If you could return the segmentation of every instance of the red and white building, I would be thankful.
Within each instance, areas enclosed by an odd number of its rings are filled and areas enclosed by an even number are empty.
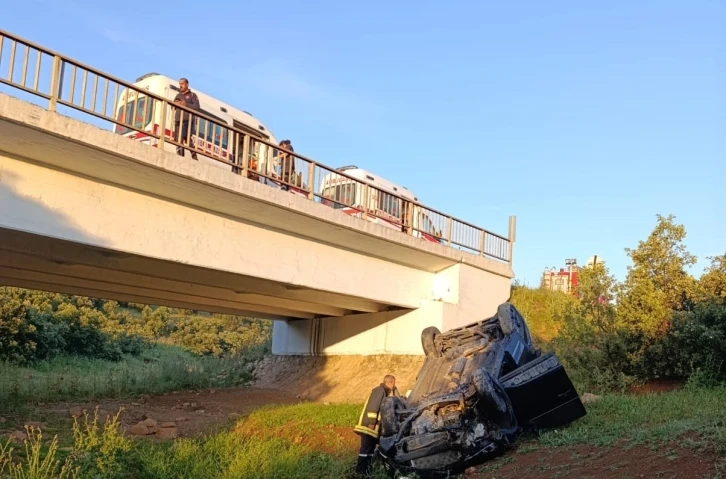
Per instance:
[[[577,264],[576,259],[565,259],[565,268],[547,268],[543,273],[541,285],[542,288],[554,291],[560,291],[573,294],[575,293],[578,283],[580,268]],[[593,255],[587,261],[585,267],[589,267],[598,264],[605,263],[601,256]]]
[[[566,262],[566,267],[557,269],[553,268],[549,268],[544,270],[541,284],[542,288],[554,291],[559,291],[567,293],[574,293],[578,283],[578,278],[579,268],[576,264],[576,260],[567,259]]]

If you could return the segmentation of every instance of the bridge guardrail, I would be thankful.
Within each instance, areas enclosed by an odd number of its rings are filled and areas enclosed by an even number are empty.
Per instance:
[[[49,111],[56,111],[58,105],[63,105],[117,125],[116,130],[137,132],[131,135],[162,149],[167,142],[229,165],[233,173],[266,182],[273,182],[309,199],[336,208],[346,208],[349,214],[382,220],[409,234],[434,238],[446,245],[512,264],[512,246],[515,240],[516,220],[510,215],[508,237],[497,234],[401,196],[382,190],[333,168],[274,144],[198,111],[192,110],[182,105],[172,105],[171,101],[70,58],[0,29],[0,82],[26,92],[47,99]],[[174,109],[192,114],[193,121],[188,122],[186,130],[174,127]],[[184,135],[188,138],[196,138],[193,145],[183,143]],[[145,121],[149,118],[160,118],[159,123]],[[346,185],[355,185],[357,195]],[[324,188],[325,185],[337,185],[341,188]]]

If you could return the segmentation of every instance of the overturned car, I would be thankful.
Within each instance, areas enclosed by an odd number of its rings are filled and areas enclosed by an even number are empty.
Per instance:
[[[586,412],[573,385],[556,356],[551,353],[543,355],[534,345],[525,320],[511,303],[500,304],[494,317],[443,333],[436,328],[427,328],[422,333],[422,344],[426,358],[408,398],[388,397],[381,404],[381,434],[378,452],[391,472],[409,473],[414,472],[423,477],[445,477],[459,472],[504,451],[521,431],[547,429],[562,426],[584,416]]]

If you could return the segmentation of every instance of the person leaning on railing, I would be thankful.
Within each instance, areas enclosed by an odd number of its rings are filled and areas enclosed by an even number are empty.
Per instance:
[[[175,108],[175,124],[174,139],[180,143],[189,145],[191,136],[196,134],[196,118],[188,112],[179,108]],[[189,89],[189,84],[187,78],[181,78],[179,81],[180,91],[176,96],[173,103],[176,105],[181,105],[194,110],[200,110],[200,104],[197,95]],[[184,150],[181,146],[176,148],[177,154],[181,156],[185,156]],[[190,147],[192,159],[197,160],[196,152]],[[178,135],[181,127],[181,137]]]
[[[280,160],[282,181],[287,184],[282,185],[282,189],[287,190],[288,188],[288,184],[293,183],[295,176],[295,159],[291,152],[294,152],[290,139],[282,140],[279,145],[281,149],[281,156]]]

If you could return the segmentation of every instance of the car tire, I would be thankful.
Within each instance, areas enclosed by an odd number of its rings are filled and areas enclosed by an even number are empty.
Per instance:
[[[405,405],[399,397],[387,397],[384,398],[380,408],[381,414],[381,435],[385,437],[397,434],[399,430],[399,426],[396,419],[397,415],[396,414],[398,410],[405,409]]]
[[[507,302],[502,304],[498,307],[497,316],[500,327],[506,336],[515,332],[519,333],[523,341],[529,346],[533,346],[530,332],[526,323],[526,322],[522,316],[516,309],[512,303]]]
[[[438,357],[442,354],[436,349],[435,342],[436,337],[441,333],[439,329],[435,327],[427,327],[422,331],[421,336],[421,342],[423,350],[425,356]]]

